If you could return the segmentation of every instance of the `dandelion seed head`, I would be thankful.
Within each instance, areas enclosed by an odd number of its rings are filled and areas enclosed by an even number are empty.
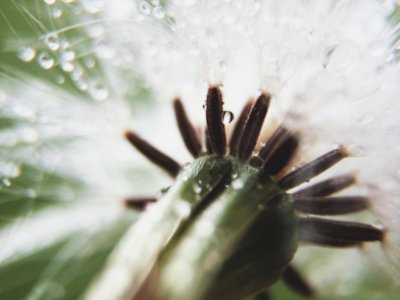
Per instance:
[[[399,194],[399,148],[395,142],[399,132],[396,112],[399,110],[400,74],[394,45],[395,31],[389,23],[390,15],[395,9],[395,1],[372,1],[217,1],[205,4],[199,1],[173,1],[163,7],[163,18],[157,18],[151,12],[155,7],[149,2],[143,1],[139,7],[131,9],[140,15],[132,25],[124,25],[131,36],[130,41],[139,51],[132,58],[150,86],[154,87],[158,98],[169,99],[178,93],[195,107],[204,100],[204,91],[207,85],[220,84],[224,92],[225,106],[236,112],[245,99],[256,96],[254,90],[267,91],[273,95],[268,122],[284,122],[286,126],[300,132],[303,143],[299,165],[336,144],[344,145],[352,152],[352,157],[333,170],[328,171],[325,176],[356,171],[361,184],[353,189],[368,194],[367,184],[371,183],[382,188],[372,201],[372,207],[389,231],[396,232],[399,207],[395,195],[389,199],[383,194]],[[127,39],[126,33],[113,37],[116,47]],[[130,11],[124,17],[134,20]]]
[[[82,18],[82,23],[50,30],[42,36],[40,43],[19,45],[18,57],[23,63],[39,65],[46,74],[52,74],[62,88],[70,82],[93,102],[80,102],[58,90],[51,90],[35,81],[25,88],[12,91],[12,99],[7,92],[0,93],[0,105],[10,116],[29,121],[28,125],[21,125],[13,132],[3,130],[1,143],[10,146],[26,143],[31,145],[28,151],[15,153],[29,161],[47,168],[61,170],[83,181],[88,188],[85,195],[89,203],[116,203],[130,193],[154,191],[155,187],[168,184],[162,175],[155,177],[147,162],[132,153],[131,149],[121,137],[127,127],[145,133],[147,139],[163,145],[163,150],[187,158],[169,137],[179,135],[166,108],[177,95],[187,103],[189,114],[201,125],[204,118],[202,108],[208,85],[221,84],[224,95],[225,108],[237,115],[244,101],[264,90],[272,95],[272,105],[266,122],[278,126],[282,121],[289,128],[301,133],[302,144],[298,166],[337,145],[345,145],[353,155],[323,176],[356,172],[360,184],[354,189],[372,196],[372,208],[388,229],[387,256],[398,267],[399,259],[396,255],[400,242],[398,237],[399,219],[400,146],[396,143],[400,130],[398,119],[400,87],[400,76],[394,28],[389,24],[389,17],[396,7],[396,1],[361,0],[357,1],[249,1],[243,0],[219,1],[173,0],[166,4],[159,1],[43,0],[52,8],[53,16],[61,21],[69,9]],[[127,102],[143,100],[136,94],[129,94],[135,78],[143,79],[143,86],[150,88],[160,110],[132,115]],[[63,233],[63,228],[55,226],[45,228],[44,224],[56,224],[55,219],[45,217],[48,222],[41,223],[34,239],[45,240]],[[67,136],[74,138],[75,142],[63,148],[37,145],[41,141]],[[86,41],[71,39],[67,33],[82,29],[89,37]],[[2,169],[18,175],[16,163]],[[116,275],[114,281],[125,279],[130,274]],[[23,239],[18,239],[13,249],[20,249]],[[351,263],[354,257],[342,260]],[[129,169],[129,165],[134,166],[136,173]],[[56,7],[62,3],[62,12]]]

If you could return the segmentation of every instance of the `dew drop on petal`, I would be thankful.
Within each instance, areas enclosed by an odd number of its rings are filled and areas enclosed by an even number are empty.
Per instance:
[[[18,53],[18,57],[23,61],[27,62],[31,61],[35,58],[36,52],[33,48],[27,47],[23,47]]]
[[[223,124],[227,125],[231,123],[234,119],[234,114],[230,111],[223,111],[222,118],[222,120]]]
[[[45,52],[40,52],[37,58],[37,61],[42,68],[46,70],[51,69],[54,65],[54,60],[49,54]]]
[[[152,12],[154,17],[158,19],[163,19],[165,15],[164,13],[164,9],[160,6],[157,6],[153,8]]]
[[[142,13],[146,15],[150,14],[151,10],[151,8],[150,4],[146,1],[141,1],[139,5],[139,8]]]
[[[49,49],[53,51],[57,51],[60,47],[60,43],[58,35],[54,33],[50,33],[45,36],[45,43]]]
[[[106,99],[109,95],[109,91],[108,90],[100,81],[94,80],[89,83],[89,92],[92,97],[96,100],[98,101],[102,101]]]

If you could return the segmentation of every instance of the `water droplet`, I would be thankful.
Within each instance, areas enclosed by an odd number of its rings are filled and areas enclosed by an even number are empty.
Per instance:
[[[14,178],[18,177],[21,173],[21,167],[11,162],[4,162],[0,161],[0,175],[3,177]]]
[[[76,65],[71,75],[71,78],[76,81],[77,80],[78,80],[82,77],[83,73],[84,73],[83,68],[78,65]]]
[[[164,9],[160,6],[157,6],[153,8],[152,12],[154,17],[158,19],[163,19],[165,15],[164,13]]]
[[[33,189],[30,189],[26,190],[26,195],[30,198],[36,198],[37,196],[37,192]]]
[[[10,187],[11,185],[11,181],[8,179],[2,179],[2,184],[7,187]]]
[[[37,60],[37,61],[42,68],[46,70],[51,69],[54,65],[54,60],[49,54],[45,52],[42,52],[38,55]]]
[[[56,6],[51,9],[51,13],[54,18],[59,18],[61,17],[63,13],[62,9],[58,6]]]
[[[200,194],[202,191],[202,186],[200,184],[196,183],[194,183],[193,186],[193,190],[196,194]]]
[[[94,58],[91,57],[84,60],[85,65],[89,68],[93,68],[96,64],[96,62]]]
[[[190,215],[191,209],[190,205],[187,202],[183,201],[179,201],[175,203],[175,212],[179,215],[177,216],[183,217],[187,217]]]
[[[354,67],[358,60],[359,56],[359,52],[357,48],[353,45],[349,43],[343,43],[332,48],[327,51],[326,58],[324,64],[327,70],[333,73],[340,74],[345,74],[351,71]]]
[[[68,62],[62,62],[61,64],[61,68],[66,72],[72,72],[74,69],[74,65],[72,63]]]
[[[243,188],[244,184],[244,181],[240,179],[237,179],[233,181],[232,184],[233,189],[239,189]]]
[[[96,14],[103,10],[104,6],[104,0],[87,0],[83,2],[82,3],[82,4],[85,10],[90,14]]]
[[[75,84],[78,88],[79,89],[82,91],[87,91],[88,89],[88,83],[84,80],[80,79],[82,80],[79,80],[75,81]]]
[[[92,97],[96,100],[101,101],[105,100],[109,95],[109,91],[108,90],[100,81],[95,80],[89,83],[89,92]]]
[[[33,48],[27,47],[25,48],[24,46],[18,53],[18,57],[23,61],[27,62],[31,61],[35,58],[36,52]]]
[[[230,111],[223,111],[222,118],[222,122],[226,125],[231,124],[234,119],[234,114]]]
[[[48,48],[53,51],[57,51],[60,47],[60,43],[58,35],[54,33],[50,33],[45,36],[45,42]]]
[[[61,56],[61,60],[64,62],[69,62],[73,61],[76,57],[76,53],[72,50],[66,50],[62,52]]]
[[[141,1],[139,5],[139,8],[142,13],[146,15],[150,14],[151,10],[151,8],[150,4],[146,1]]]

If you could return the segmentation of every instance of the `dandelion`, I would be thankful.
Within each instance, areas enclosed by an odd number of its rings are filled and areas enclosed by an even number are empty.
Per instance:
[[[363,298],[396,299],[396,281],[398,277],[398,218],[399,150],[397,145],[399,76],[396,13],[396,1],[123,1],[82,0],[78,1],[45,1],[31,3],[0,3],[2,34],[0,71],[3,79],[0,91],[1,156],[1,209],[0,296],[5,299],[102,299],[127,299],[135,292],[137,299],[207,299],[265,297],[264,288],[283,299],[298,297],[287,286],[305,296],[315,293],[317,299],[358,299]],[[282,265],[271,264],[261,252],[281,239],[258,237],[275,233],[260,216],[272,203],[280,207],[274,216],[284,214],[288,218],[279,218],[287,227],[275,230],[288,239],[286,244],[272,249],[281,252]],[[240,272],[227,272],[240,265],[238,240],[254,245],[243,249],[253,266]],[[194,200],[201,204],[195,209],[179,198],[180,189],[190,190]],[[175,179],[171,180],[132,150],[129,142],[154,162]],[[357,246],[350,249],[322,249],[302,243],[330,246]],[[174,141],[180,136],[172,118],[173,107],[184,142]],[[253,170],[261,170],[264,182],[254,178]],[[268,266],[263,278],[257,267]],[[297,234],[303,247],[296,251]],[[281,278],[286,284],[271,285]],[[294,206],[297,212],[285,207],[285,203]],[[325,215],[340,215],[335,221]]]

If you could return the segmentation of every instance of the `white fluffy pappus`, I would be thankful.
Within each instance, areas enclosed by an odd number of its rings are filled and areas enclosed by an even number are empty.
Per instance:
[[[371,197],[373,210],[376,214],[376,218],[387,230],[387,238],[383,248],[384,255],[395,267],[391,268],[397,276],[399,263],[398,252],[399,189],[400,149],[396,142],[400,129],[398,120],[400,88],[399,84],[400,76],[396,38],[397,27],[389,19],[396,7],[395,1],[196,1],[177,1],[169,1],[163,6],[151,1],[139,1],[137,8],[123,9],[110,6],[105,15],[112,18],[116,13],[121,24],[121,32],[113,34],[109,41],[117,48],[122,44],[131,44],[135,51],[135,64],[160,99],[171,99],[177,95],[181,96],[193,118],[201,122],[203,113],[199,114],[209,84],[221,84],[224,94],[225,109],[237,112],[248,98],[257,96],[261,89],[274,95],[265,125],[275,126],[280,122],[301,133],[302,141],[300,163],[309,161],[339,144],[344,145],[353,156],[329,170],[326,175],[342,174],[348,172],[356,172],[359,182],[355,190]],[[107,293],[106,281],[117,280],[112,271],[129,274],[128,270],[122,271],[130,258],[121,254],[120,258],[117,251],[110,262],[105,281],[95,286],[93,296],[117,297]],[[344,271],[350,262],[355,270],[362,267],[363,263],[354,261],[354,252],[349,251],[334,262]],[[119,248],[123,253],[132,243],[128,235]],[[324,274],[318,279],[324,283],[332,274]]]

